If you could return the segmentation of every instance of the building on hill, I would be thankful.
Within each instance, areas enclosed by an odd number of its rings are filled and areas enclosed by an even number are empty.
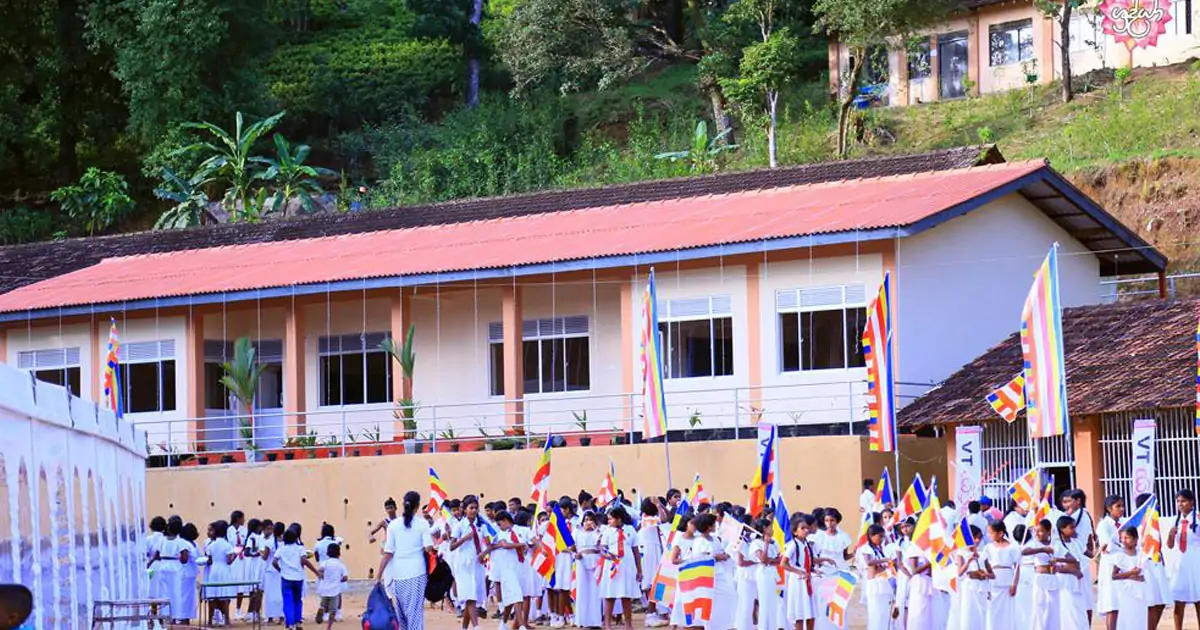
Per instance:
[[[933,153],[407,208],[353,215],[77,240],[0,249],[13,274],[0,297],[4,359],[98,401],[110,317],[120,330],[123,405],[160,448],[222,450],[237,447],[239,426],[220,378],[235,339],[249,336],[264,369],[252,436],[261,449],[313,431],[324,439],[392,439],[400,429],[394,401],[412,396],[421,435],[474,436],[521,428],[532,434],[581,430],[636,431],[641,407],[638,358],[641,295],[650,269],[656,270],[671,430],[739,433],[760,417],[799,433],[861,432],[866,413],[861,333],[866,309],[887,271],[893,274],[901,403],[911,399],[1015,328],[1031,274],[1054,241],[1062,245],[1063,302],[1069,306],[1099,303],[1102,277],[1164,271],[1166,259],[1041,161],[1006,163],[994,149],[977,147]],[[399,340],[414,326],[416,362],[411,385],[378,344],[388,338]]]
[[[1043,84],[1061,78],[1060,25],[1042,14],[1033,0],[962,0],[962,9],[946,17],[945,21],[928,29],[905,48],[878,49],[870,54],[870,63],[864,68],[860,85],[886,84],[884,102],[893,105],[909,105],[1003,91],[1026,86],[1029,80]],[[1104,32],[1095,1],[1075,10],[1069,26],[1072,73],[1077,76],[1099,69],[1127,67],[1131,62],[1129,50]],[[1138,67],[1153,67],[1183,62],[1195,57],[1200,43],[1200,3],[1192,0],[1171,0],[1166,32],[1158,38],[1157,46],[1135,50],[1131,64]],[[844,88],[842,77],[849,74],[851,58],[849,50],[833,38],[829,44],[830,92],[837,93]]]
[[[1196,332],[1199,301],[1152,301],[1064,308],[1063,320],[1071,435],[1036,440],[1037,464],[1053,476],[1060,491],[1074,485],[1087,491],[1095,516],[1104,496],[1121,495],[1131,504],[1132,425],[1135,419],[1156,420],[1155,489],[1167,514],[1174,511],[1173,495],[1180,488],[1195,488],[1200,476],[1200,437],[1196,429]],[[957,426],[982,425],[981,454],[985,493],[1007,505],[1009,484],[1034,464],[1024,411],[1009,425],[991,409],[985,397],[1017,375],[1023,363],[1019,334],[1014,332],[900,411],[899,425],[908,432],[935,429],[945,435],[948,456],[953,460]],[[949,466],[950,487],[954,487],[954,466]]]

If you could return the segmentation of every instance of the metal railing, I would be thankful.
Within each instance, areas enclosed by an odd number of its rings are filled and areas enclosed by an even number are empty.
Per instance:
[[[1150,296],[1157,296],[1159,292],[1159,277],[1154,275],[1104,280],[1100,282],[1103,291],[1102,300],[1106,303],[1114,303],[1123,297]],[[1200,278],[1200,273],[1182,273],[1166,276],[1166,298],[1175,299],[1179,293],[1178,281],[1194,281]],[[1141,288],[1148,285],[1150,288]]]
[[[406,432],[402,408],[390,403],[324,408],[300,413],[279,409],[258,410],[249,415],[217,410],[204,417],[138,421],[137,426],[146,431],[150,456],[165,456],[162,465],[173,466],[186,459],[217,456],[226,461],[311,457],[342,457],[402,452],[517,449],[541,446],[548,435],[561,443],[585,445],[592,442],[631,443],[642,433],[642,395],[630,393],[597,394],[565,393],[528,396],[519,400],[493,398],[477,401],[419,405],[413,408],[413,429]],[[770,422],[793,434],[814,432],[852,434],[863,426],[867,418],[866,383],[857,380],[820,383],[788,383],[769,385],[685,389],[667,388],[670,439],[737,439],[751,436],[751,429],[760,421]],[[907,404],[933,386],[927,383],[897,383],[898,405]]]

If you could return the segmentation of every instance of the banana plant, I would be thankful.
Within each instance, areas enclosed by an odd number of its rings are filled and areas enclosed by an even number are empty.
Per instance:
[[[222,203],[233,221],[245,220],[254,221],[260,217],[263,194],[261,189],[256,196],[255,186],[260,182],[264,164],[270,164],[269,160],[253,154],[255,145],[277,125],[284,115],[282,111],[274,115],[246,126],[240,110],[235,117],[235,126],[232,133],[210,122],[186,123],[186,127],[203,132],[211,138],[184,148],[183,151],[199,151],[208,156],[198,167],[197,173],[204,181],[218,183],[226,187]]]
[[[736,149],[738,145],[724,143],[724,139],[733,129],[727,129],[710,140],[708,134],[706,121],[700,120],[692,137],[692,145],[688,150],[664,152],[654,155],[655,159],[687,162],[691,171],[698,173],[710,172],[717,169],[716,158],[722,153]]]
[[[289,202],[295,198],[300,204],[302,213],[308,214],[318,210],[316,198],[324,192],[319,182],[320,177],[333,177],[337,175],[331,170],[304,164],[310,152],[310,146],[303,144],[293,146],[281,134],[274,134],[273,139],[276,151],[275,158],[266,160],[267,168],[259,175],[259,179],[270,184],[274,191],[267,200],[264,210],[268,213],[286,212]]]
[[[256,351],[247,336],[236,339],[233,360],[222,363],[224,374],[220,380],[221,384],[230,392],[239,404],[239,423],[240,433],[247,449],[254,452],[258,449],[253,440],[254,428],[253,407],[260,381],[261,374],[265,367],[255,360]]]
[[[412,381],[415,364],[414,338],[415,334],[415,325],[410,324],[406,333],[404,342],[398,346],[393,339],[389,338],[380,343],[379,347],[387,352],[400,366],[404,386],[401,390],[407,393],[396,401],[398,416],[401,420],[404,428],[405,438],[410,439],[414,436],[417,427],[415,418],[416,404],[412,396]]]
[[[162,214],[153,226],[155,230],[195,227],[218,222],[207,208],[210,199],[203,189],[207,182],[205,173],[198,173],[186,179],[164,167],[161,174],[162,183],[152,191],[160,199],[174,202],[176,205]]]

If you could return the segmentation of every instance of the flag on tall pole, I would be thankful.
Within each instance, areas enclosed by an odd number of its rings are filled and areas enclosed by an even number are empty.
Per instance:
[[[427,512],[431,514],[440,513],[449,497],[448,493],[440,478],[433,467],[428,468],[430,491],[430,500]]]
[[[123,406],[121,398],[121,392],[119,368],[119,341],[117,325],[115,318],[111,318],[110,334],[108,343],[105,366],[103,386],[105,399],[108,406],[119,419],[123,416]]]
[[[658,330],[658,314],[654,270],[650,269],[648,285],[643,295],[642,314],[641,356],[643,383],[643,439],[649,440],[666,435],[667,427],[667,415],[663,384],[664,380],[661,341]]]
[[[875,495],[875,511],[882,511],[884,506],[890,504],[894,506],[896,501],[895,495],[890,478],[890,471],[885,467],[878,483]]]
[[[1027,510],[1032,510],[1041,495],[1042,482],[1040,469],[1032,468],[1025,474],[1015,480],[1008,490],[1011,499],[1018,505]]]
[[[767,423],[759,423],[758,428],[757,448],[758,452],[758,462],[750,487],[749,513],[756,516],[760,514],[775,494],[775,480],[778,472],[777,441],[777,429],[775,425]]]
[[[894,333],[892,326],[892,311],[890,291],[890,273],[885,275],[878,294],[867,310],[867,323],[861,337],[868,380],[867,398],[869,414],[868,424],[869,446],[870,451],[893,452],[896,448]]]
[[[1056,242],[1036,273],[1022,312],[1020,335],[1024,361],[1026,408],[1031,438],[1042,438],[1068,434],[1067,388],[1059,287]]]
[[[610,459],[610,467],[603,478],[601,486],[596,498],[598,505],[606,507],[617,499],[617,493],[618,487],[615,478],[615,466]]]
[[[896,505],[894,511],[895,521],[902,522],[908,518],[919,514],[928,501],[928,492],[919,473],[914,478],[908,489]]]
[[[692,494],[692,503],[698,506],[704,504],[712,504],[712,499],[703,486],[701,481],[700,474],[697,472],[694,477],[694,482],[691,490]]]
[[[1017,375],[1006,384],[987,395],[986,399],[995,412],[1010,424],[1016,420],[1019,412],[1025,408],[1025,378],[1023,373]],[[1200,400],[1200,393],[1197,398]]]
[[[533,478],[531,494],[531,500],[536,506],[538,514],[544,510],[548,501],[548,494],[551,472],[551,446],[553,442],[552,436],[548,435]]]

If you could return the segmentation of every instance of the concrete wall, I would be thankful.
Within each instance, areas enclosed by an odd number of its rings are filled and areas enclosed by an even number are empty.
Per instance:
[[[367,542],[366,530],[382,517],[382,503],[388,496],[398,499],[409,489],[428,496],[428,467],[435,467],[452,497],[474,492],[489,500],[528,497],[532,475],[540,452],[536,450],[304,460],[252,465],[240,464],[147,471],[147,515],[176,514],[200,524],[227,517],[233,509],[243,509],[249,517],[266,517],[302,523],[308,543],[314,541],[322,521],[332,523],[349,546],[343,556],[354,577],[366,577],[378,563],[378,550]],[[791,511],[809,511],[818,506],[834,506],[847,515],[845,529],[855,535],[862,477],[877,478],[884,466],[892,467],[893,456],[869,453],[865,437],[805,437],[780,440],[780,468],[786,500]],[[632,501],[638,492],[663,494],[667,488],[665,454],[662,444],[559,449],[553,450],[550,496],[576,495],[581,488],[595,493],[611,459],[615,467],[619,486]],[[683,490],[689,487],[694,474],[700,472],[706,490],[715,500],[746,504],[755,455],[754,440],[676,443],[671,445],[672,483]],[[906,483],[916,471],[928,480],[931,475],[944,476],[946,464],[941,440],[906,438],[902,440],[901,472]]]

